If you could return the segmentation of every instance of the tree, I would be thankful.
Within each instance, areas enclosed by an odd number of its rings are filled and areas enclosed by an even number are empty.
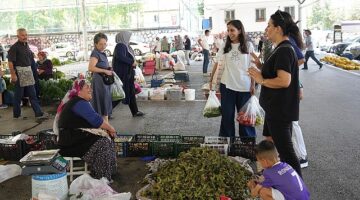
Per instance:
[[[324,29],[328,30],[333,28],[333,26],[334,22],[341,18],[340,17],[332,12],[328,3],[329,2],[325,2],[325,6],[321,7],[319,2],[318,2],[313,6],[312,10],[312,14],[308,17],[307,22],[308,20],[308,27],[312,29]]]
[[[200,16],[203,16],[204,14],[204,0],[198,0],[197,7],[198,5],[198,12]]]

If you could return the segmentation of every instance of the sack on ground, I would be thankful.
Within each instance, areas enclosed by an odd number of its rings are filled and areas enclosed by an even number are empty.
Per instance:
[[[208,100],[207,101],[205,107],[203,111],[203,116],[208,118],[221,116],[221,105],[217,97],[216,96],[216,92],[214,91],[210,91]]]
[[[238,114],[237,121],[241,124],[247,126],[255,126],[264,124],[265,111],[263,109],[260,105],[258,99],[254,94],[245,104],[240,110],[240,111]]]
[[[112,101],[116,101],[121,100],[125,98],[125,93],[122,86],[123,86],[123,84],[119,77],[114,73],[114,84],[111,85],[111,91],[112,97]]]

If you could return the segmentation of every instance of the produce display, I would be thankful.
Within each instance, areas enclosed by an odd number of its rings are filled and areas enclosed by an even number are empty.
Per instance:
[[[161,165],[158,170],[152,176],[152,180],[148,180],[150,186],[143,192],[142,196],[146,196],[147,198],[160,200],[165,199],[198,199],[196,200],[220,199],[220,196],[224,195],[234,200],[249,199],[250,195],[247,186],[247,182],[251,177],[251,173],[239,164],[230,160],[229,158],[220,155],[217,151],[207,148],[192,148],[190,151],[181,153],[179,158],[175,160],[171,160]]]
[[[321,61],[333,64],[334,66],[347,70],[360,70],[360,64],[350,60],[348,58],[337,56],[325,56],[325,57],[320,59],[320,61]]]

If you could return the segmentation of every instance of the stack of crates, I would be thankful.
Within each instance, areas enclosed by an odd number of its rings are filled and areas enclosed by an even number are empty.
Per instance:
[[[158,140],[157,137],[159,136],[155,135],[137,134],[130,140],[130,141],[126,143],[126,156],[129,157],[139,157],[148,156],[152,155],[152,151],[151,146],[152,148],[152,142],[154,142]]]
[[[143,74],[146,75],[153,75],[155,71],[156,64],[155,60],[147,60],[149,61],[145,61],[143,64]]]

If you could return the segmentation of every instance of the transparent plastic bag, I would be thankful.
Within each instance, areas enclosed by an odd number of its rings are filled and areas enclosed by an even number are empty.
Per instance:
[[[203,112],[203,116],[208,118],[221,116],[221,105],[217,97],[216,96],[216,91],[210,91],[209,94],[209,96],[204,109]]]
[[[114,80],[115,78],[114,84],[111,85],[111,91],[112,97],[112,101],[116,101],[121,100],[125,98],[125,93],[122,87],[123,85],[122,81],[120,79],[116,74],[115,72],[114,74]]]
[[[238,114],[237,121],[241,124],[247,126],[255,126],[264,124],[265,111],[263,109],[260,105],[259,102],[258,98],[254,95],[253,95],[240,110],[240,111]]]

